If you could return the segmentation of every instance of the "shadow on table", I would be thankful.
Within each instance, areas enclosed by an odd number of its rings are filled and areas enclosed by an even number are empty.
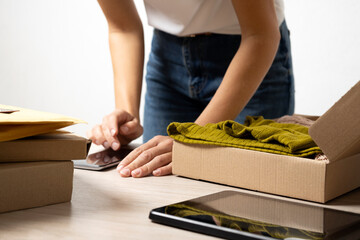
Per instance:
[[[351,191],[332,200],[325,204],[325,205],[334,206],[340,206],[338,205],[347,206],[353,206],[357,205],[360,206],[360,188],[358,188],[356,189]]]

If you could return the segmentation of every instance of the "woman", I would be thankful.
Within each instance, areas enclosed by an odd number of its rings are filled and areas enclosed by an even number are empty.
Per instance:
[[[141,177],[151,174],[158,176],[171,174],[171,163],[172,139],[166,135],[166,126],[172,122],[194,122],[200,125],[232,119],[242,123],[247,115],[261,115],[267,118],[274,118],[293,113],[294,107],[294,88],[290,50],[289,34],[284,18],[282,0],[184,0],[180,1],[144,0],[149,23],[155,28],[146,76],[147,90],[145,99],[144,128],[140,124],[139,111],[144,59],[144,44],[142,24],[133,1],[99,0],[100,5],[106,17],[109,28],[109,39],[114,75],[116,109],[104,118],[102,124],[95,126],[87,135],[96,144],[101,144],[106,148],[117,150],[143,134],[144,144],[133,151],[119,164],[118,171],[122,177]]]

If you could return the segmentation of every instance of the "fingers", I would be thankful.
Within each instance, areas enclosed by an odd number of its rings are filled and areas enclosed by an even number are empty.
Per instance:
[[[120,134],[124,135],[128,135],[137,134],[137,133],[139,130],[139,124],[138,119],[134,118],[133,120],[127,122],[122,125],[121,125],[119,130]]]
[[[97,125],[87,133],[88,138],[92,139],[94,143],[98,145],[102,145],[106,148],[111,148],[117,152],[122,144],[126,145],[127,144],[141,135],[143,131],[143,129],[139,122],[137,118],[135,118],[127,112],[122,110],[116,109],[111,113],[104,117],[101,125]]]
[[[95,125],[91,130],[87,132],[87,137],[93,141],[95,143],[93,144],[100,145],[104,143],[105,139],[104,135],[102,131],[101,125]]]
[[[169,163],[169,164],[163,167],[161,167],[153,171],[153,175],[156,176],[162,176],[172,174],[172,162]]]
[[[131,176],[134,177],[141,177],[146,176],[150,174],[156,169],[162,166],[166,165],[170,163],[172,159],[172,153],[170,152],[165,152],[165,153],[161,151],[158,155],[154,157],[149,161],[146,162],[146,159],[142,159],[139,161],[135,161],[131,164],[129,164],[128,168],[131,169],[135,169],[131,171]]]
[[[134,119],[132,115],[127,112],[123,110],[116,109],[111,113],[107,115],[103,118],[102,126],[104,131],[104,134],[110,138],[114,138],[118,135],[119,131],[118,127],[121,126]]]
[[[124,158],[121,163],[120,163],[118,168],[123,168],[121,167],[126,166],[132,162],[136,159],[142,154],[148,156],[150,161],[151,159],[150,152],[143,154],[146,150],[156,147],[160,142],[159,138],[157,138],[158,136],[150,140],[146,143],[136,148],[127,155],[128,156]]]
[[[119,141],[112,136],[109,136],[107,131],[104,131],[103,126],[101,125],[95,125],[91,130],[87,132],[87,137],[92,140],[94,144],[98,145],[102,145],[106,148],[112,147],[114,150],[118,150],[120,148],[120,144]]]
[[[150,174],[155,170],[159,169],[159,171],[155,173],[159,176],[171,173],[171,165],[168,167],[162,168],[170,163],[172,159],[172,147],[173,141],[170,137],[164,136],[157,136],[152,139],[146,143],[139,147],[133,150],[127,157],[122,160],[117,169],[122,177],[141,177],[146,176]]]
[[[117,138],[118,132],[119,131],[118,126],[124,123],[127,119],[131,119],[131,115],[124,111],[120,110],[115,110],[110,114],[104,117],[102,123],[101,127],[105,138],[105,140],[103,144],[105,148],[107,148],[111,147],[115,151],[119,149],[121,144],[120,143],[119,139]]]

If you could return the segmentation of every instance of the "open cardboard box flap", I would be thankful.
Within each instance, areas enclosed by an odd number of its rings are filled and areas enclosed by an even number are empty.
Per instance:
[[[360,153],[360,81],[353,87],[309,128],[309,133],[317,145],[318,145],[328,158],[330,162],[334,162],[340,159],[344,159],[355,154]]]

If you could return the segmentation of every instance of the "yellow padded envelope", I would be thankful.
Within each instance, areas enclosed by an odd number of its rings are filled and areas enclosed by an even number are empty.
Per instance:
[[[79,119],[73,118],[58,114],[33,110],[0,104],[0,142],[4,141],[8,141],[30,136],[46,133],[57,129],[69,126],[74,124],[81,123],[87,123],[84,121]]]

